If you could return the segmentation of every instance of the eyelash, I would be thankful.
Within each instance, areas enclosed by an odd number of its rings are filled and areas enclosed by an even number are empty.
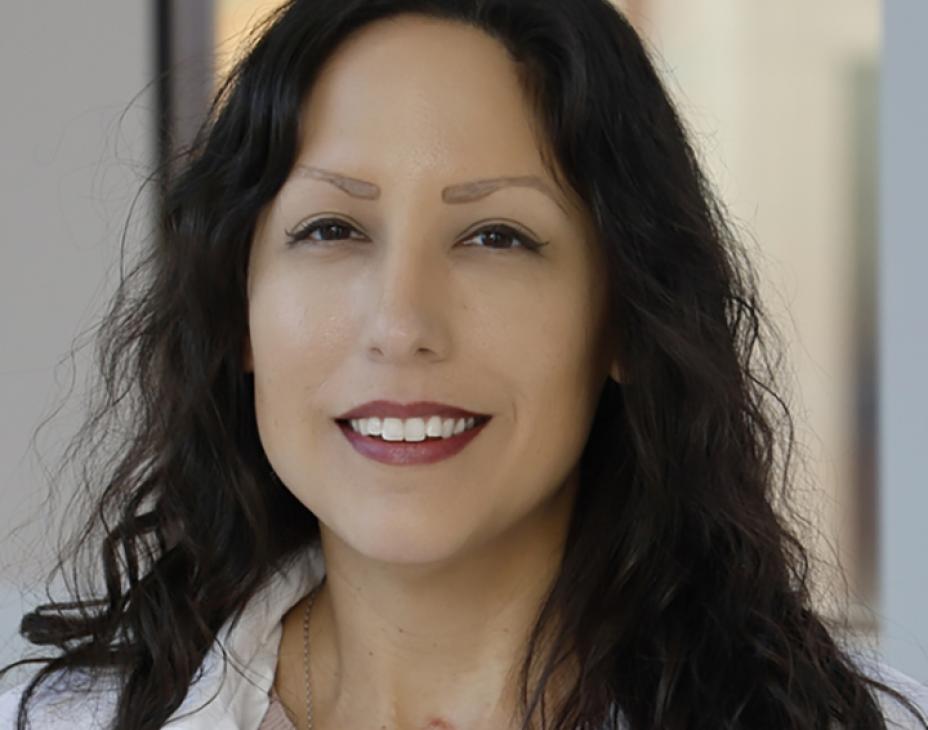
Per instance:
[[[488,246],[480,246],[495,251],[511,251],[523,249],[529,252],[536,252],[548,243],[540,242],[531,237],[503,224],[492,224],[474,232],[470,238],[482,234],[501,234],[510,238],[519,240],[522,245],[505,248],[495,248]],[[311,234],[318,230],[334,226],[355,230],[354,226],[338,218],[323,218],[315,221],[311,221],[292,231],[286,232],[291,246],[308,239]],[[312,240],[314,244],[333,243],[344,239],[338,238],[323,240]]]

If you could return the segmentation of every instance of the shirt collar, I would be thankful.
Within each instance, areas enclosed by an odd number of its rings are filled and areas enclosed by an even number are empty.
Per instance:
[[[231,617],[221,628],[192,683],[184,701],[171,717],[166,726],[180,730],[239,728],[243,730],[257,730],[269,705],[269,692],[274,680],[282,631],[282,620],[286,613],[320,582],[325,572],[321,547],[314,545],[290,557],[248,601],[238,617]],[[224,656],[229,666],[224,666]]]

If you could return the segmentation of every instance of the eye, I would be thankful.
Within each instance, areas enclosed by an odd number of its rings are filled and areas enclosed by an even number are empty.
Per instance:
[[[326,243],[345,239],[349,237],[348,232],[358,230],[351,225],[340,219],[334,218],[323,218],[315,221],[311,221],[287,233],[290,245],[305,240],[309,240],[315,243]],[[318,231],[322,233],[322,238],[313,238],[312,235]]]
[[[505,251],[523,249],[535,252],[547,244],[539,242],[532,237],[522,233],[507,225],[495,224],[483,228],[474,233],[468,240],[483,239],[485,244],[477,247],[498,251]],[[350,231],[358,232],[355,227],[338,218],[324,218],[309,222],[286,233],[291,246],[303,240],[310,240],[314,245],[339,241],[350,237]],[[313,237],[318,231],[322,237]],[[512,245],[517,240],[519,245]],[[510,245],[506,245],[507,240]]]
[[[493,250],[516,250],[520,248],[529,251],[537,251],[546,244],[537,241],[531,237],[505,225],[496,224],[478,230],[471,239],[484,237],[487,243],[481,247]],[[501,242],[505,243],[507,241],[519,241],[519,246],[510,245],[501,247],[497,245]]]

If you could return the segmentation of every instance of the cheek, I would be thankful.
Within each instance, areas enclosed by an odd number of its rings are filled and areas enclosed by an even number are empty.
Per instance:
[[[306,364],[306,359],[326,354],[343,329],[350,293],[328,281],[308,277],[296,269],[289,269],[268,277],[256,288],[249,305],[249,324],[256,368],[263,366],[271,369],[291,363],[299,370]]]
[[[249,323],[254,372],[256,407],[262,420],[278,422],[300,420],[312,413],[305,404],[312,404],[315,394],[337,368],[343,354],[348,327],[347,294],[337,288],[311,285],[302,277],[282,274],[273,281],[263,282],[249,303]]]
[[[510,331],[507,347],[511,387],[516,399],[514,406],[520,445],[527,458],[550,468],[553,474],[560,474],[582,451],[591,425],[602,380],[597,370],[597,323],[593,308],[582,292],[575,294],[563,287],[559,296],[553,292],[535,307],[532,317]]]
[[[500,323],[494,333],[495,351],[501,353],[513,373],[522,373],[520,379],[533,397],[542,396],[556,398],[560,396],[576,397],[591,377],[591,365],[594,359],[596,323],[592,309],[583,289],[565,282],[546,287],[541,295],[514,297],[505,312],[486,313]]]

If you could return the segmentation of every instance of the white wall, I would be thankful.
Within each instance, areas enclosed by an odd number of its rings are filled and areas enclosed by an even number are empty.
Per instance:
[[[90,348],[81,349],[72,363],[67,356],[73,339],[95,323],[105,299],[118,278],[119,240],[129,206],[154,155],[154,86],[133,102],[155,75],[152,3],[141,0],[33,0],[3,3],[0,13],[0,212],[0,552],[0,665],[21,657],[25,646],[16,636],[22,612],[43,600],[41,584],[54,542],[54,527],[43,522],[49,508],[42,503],[47,491],[43,470],[29,441],[37,426],[73,390],[62,412],[40,432],[35,442],[46,468],[53,468],[62,445],[78,425]],[[129,255],[148,221],[147,195],[139,202],[127,244]],[[52,506],[63,508],[69,496],[67,473],[64,487]]]

